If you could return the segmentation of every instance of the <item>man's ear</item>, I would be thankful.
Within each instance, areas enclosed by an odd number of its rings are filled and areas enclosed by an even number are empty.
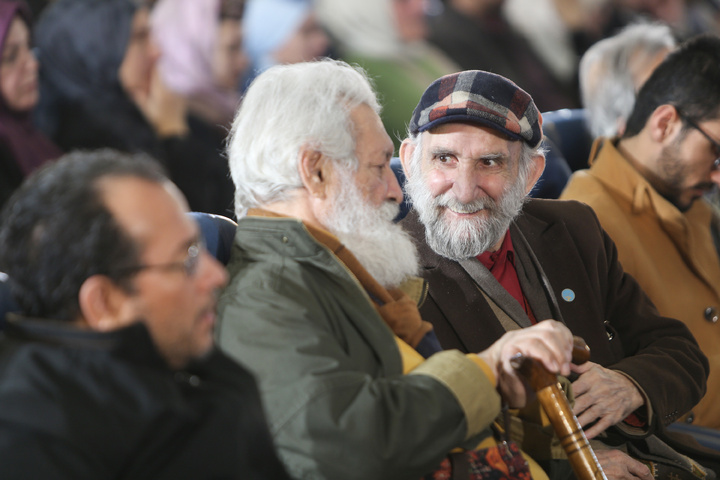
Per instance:
[[[531,162],[531,170],[527,180],[526,189],[526,195],[529,194],[532,189],[540,178],[545,168],[546,160],[544,155],[533,155]]]
[[[416,145],[409,141],[409,139],[405,139],[402,143],[399,150],[399,156],[403,170],[406,176],[408,176],[410,162],[415,151]]]
[[[109,331],[126,325],[129,295],[107,276],[98,274],[92,276],[85,280],[81,286],[78,299],[82,318],[87,326],[92,330],[99,331]]]
[[[658,144],[670,142],[675,140],[677,133],[683,128],[682,120],[679,115],[677,109],[672,105],[666,104],[658,107],[654,110],[648,119],[645,126],[652,140]]]
[[[303,148],[300,154],[299,167],[299,173],[303,184],[311,196],[323,198],[327,195],[328,179],[331,166],[328,158],[320,152],[316,150],[308,148]]]

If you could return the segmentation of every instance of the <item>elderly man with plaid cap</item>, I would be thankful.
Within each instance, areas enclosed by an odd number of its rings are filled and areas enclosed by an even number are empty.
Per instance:
[[[702,478],[715,476],[672,448],[709,463],[718,459],[687,438],[679,439],[666,433],[665,427],[691,409],[705,393],[708,364],[692,335],[679,320],[661,317],[633,278],[623,272],[615,247],[590,208],[580,203],[530,199],[526,197],[543,171],[542,118],[529,94],[507,79],[484,71],[467,71],[440,78],[427,88],[414,112],[399,154],[407,177],[406,188],[414,207],[401,224],[418,243],[422,275],[429,283],[429,293],[420,310],[423,319],[431,322],[442,346],[468,352],[482,350],[509,331],[529,328],[550,318],[564,323],[574,334],[583,337],[591,348],[591,362],[572,368],[570,391],[574,396],[574,410],[609,478]],[[541,462],[552,478],[563,478],[569,472],[564,453],[536,409],[530,406],[515,415],[509,429],[527,452]]]
[[[257,77],[248,90],[234,122],[229,143],[229,162],[236,188],[237,231],[228,268],[232,279],[220,300],[216,334],[220,347],[248,367],[257,377],[276,447],[291,476],[304,479],[361,480],[444,478],[453,470],[468,479],[486,478],[479,473],[517,472],[512,478],[529,478],[528,466],[514,447],[495,446],[489,427],[500,410],[501,398],[517,407],[526,404],[526,392],[509,361],[516,353],[535,356],[554,372],[570,373],[571,334],[560,322],[548,322],[503,336],[479,354],[434,350],[431,326],[420,318],[415,300],[397,285],[414,286],[406,278],[418,269],[413,243],[393,222],[402,193],[389,164],[394,147],[380,120],[378,101],[365,75],[344,63],[328,61],[272,67]],[[482,451],[474,450],[483,440]]]

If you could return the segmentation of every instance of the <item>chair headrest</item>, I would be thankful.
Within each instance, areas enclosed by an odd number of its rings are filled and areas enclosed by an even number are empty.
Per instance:
[[[220,215],[198,212],[190,212],[189,215],[197,222],[206,243],[208,251],[219,261],[224,265],[228,263],[237,225],[234,221],[229,218]]]

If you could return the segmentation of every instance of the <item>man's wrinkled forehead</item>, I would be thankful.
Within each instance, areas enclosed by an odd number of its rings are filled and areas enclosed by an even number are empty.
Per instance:
[[[453,122],[438,125],[429,130],[419,133],[417,138],[423,155],[443,153],[458,154],[462,152],[476,154],[469,156],[480,158],[488,155],[501,156],[517,160],[522,150],[522,142],[510,137],[503,132],[490,127],[470,122]]]

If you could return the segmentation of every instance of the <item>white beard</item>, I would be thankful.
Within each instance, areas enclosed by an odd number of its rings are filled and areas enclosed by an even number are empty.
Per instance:
[[[399,211],[399,206],[390,200],[379,207],[375,207],[364,200],[360,191],[355,183],[353,173],[342,167],[338,167],[340,182],[337,193],[331,200],[329,211],[318,220],[331,232],[352,252],[367,271],[382,285],[387,288],[397,287],[409,276],[418,275],[419,265],[416,248],[410,236],[393,222]]]
[[[511,223],[518,215],[526,198],[525,182],[522,176],[518,176],[516,181],[507,187],[498,202],[489,197],[481,198],[467,204],[461,203],[448,192],[434,198],[426,185],[418,168],[413,172],[408,172],[405,189],[412,200],[413,206],[425,228],[427,244],[439,255],[457,261],[477,256],[489,250],[503,239]],[[482,217],[477,216],[470,218],[449,220],[446,216],[446,211],[451,210],[461,213],[471,213],[481,210],[486,210],[486,215]]]

